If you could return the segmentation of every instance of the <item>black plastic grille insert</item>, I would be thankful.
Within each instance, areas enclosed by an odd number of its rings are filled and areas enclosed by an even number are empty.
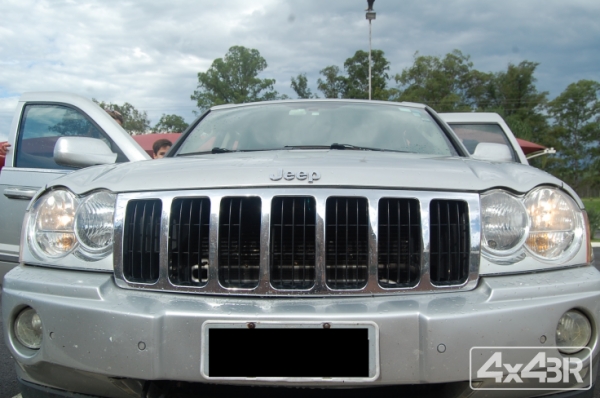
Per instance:
[[[335,289],[359,289],[364,287],[368,282],[369,229],[368,202],[366,198],[346,197],[329,197],[326,203],[326,282],[329,287]]]
[[[132,200],[127,204],[123,234],[123,275],[129,282],[144,283],[154,283],[158,281],[159,273],[160,231],[161,222],[162,202],[156,198],[151,200]]]
[[[467,279],[469,274],[470,240],[469,233],[468,205],[464,202],[452,200],[433,200],[430,205],[430,275],[432,283],[438,285],[456,285],[464,283]]]
[[[416,199],[406,199],[384,198],[379,201],[378,252],[378,281],[381,286],[387,288],[398,288],[415,286],[420,278],[420,272],[422,245],[420,208],[419,203]]]
[[[253,288],[257,286],[259,278],[261,217],[261,199],[257,197],[227,197],[222,199],[221,203],[219,221],[219,254],[218,275],[221,285],[228,288]]]
[[[311,197],[275,197],[272,202],[271,215],[271,240],[270,279],[272,286],[278,289],[308,289],[314,285],[316,260],[315,248],[316,244],[316,206],[315,199]]]
[[[210,200],[206,198],[180,198],[173,201],[171,209],[169,236],[169,279],[174,284],[188,286],[204,286],[208,280],[209,236],[210,208]]]

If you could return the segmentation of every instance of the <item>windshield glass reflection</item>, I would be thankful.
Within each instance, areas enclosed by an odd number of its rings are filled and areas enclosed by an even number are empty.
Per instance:
[[[179,149],[178,155],[186,155],[201,153],[223,153],[235,151],[252,151],[286,149],[319,149],[384,150],[448,156],[457,154],[441,129],[424,109],[408,107],[401,104],[392,104],[388,105],[329,101],[307,101],[275,104],[261,104],[236,108],[213,110],[197,125]]]

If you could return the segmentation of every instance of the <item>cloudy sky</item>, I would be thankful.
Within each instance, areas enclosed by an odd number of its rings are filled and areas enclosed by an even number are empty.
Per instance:
[[[190,97],[197,85],[197,73],[208,69],[215,58],[223,57],[230,46],[237,45],[258,49],[269,65],[261,77],[276,78],[276,90],[291,96],[290,78],[300,73],[307,73],[310,87],[315,91],[319,70],[329,65],[340,65],[358,49],[368,50],[368,24],[364,15],[366,0],[172,0],[168,1],[58,0],[1,0],[0,8],[0,139],[6,136],[19,94],[29,91],[65,91],[100,100],[121,104],[126,101],[147,112],[153,124],[165,113],[182,115],[189,123],[194,119],[195,104]],[[539,90],[548,91],[552,99],[570,83],[583,79],[600,80],[600,1],[596,0],[443,0],[433,1],[411,0],[376,0],[377,19],[373,23],[373,48],[382,49],[390,62],[392,75],[412,64],[414,53],[442,56],[456,48],[470,55],[476,69],[487,71],[503,71],[508,64],[526,60],[540,63],[536,74]]]

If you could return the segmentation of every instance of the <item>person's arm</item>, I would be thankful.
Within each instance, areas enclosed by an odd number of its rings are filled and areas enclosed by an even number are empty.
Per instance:
[[[0,156],[4,156],[7,154],[8,150],[9,149],[11,145],[7,142],[0,142]]]

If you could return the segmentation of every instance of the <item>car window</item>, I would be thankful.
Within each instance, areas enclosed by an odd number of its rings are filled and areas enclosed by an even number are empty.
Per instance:
[[[495,143],[507,145],[509,147],[514,162],[519,162],[516,154],[512,146],[501,127],[497,124],[475,123],[464,124],[458,123],[448,123],[462,141],[464,146],[466,147],[470,154],[474,154],[476,146],[480,143]]]
[[[457,153],[442,130],[424,109],[397,105],[381,105],[345,102],[319,102],[314,102],[269,104],[214,110],[204,117],[187,137],[179,150],[178,155],[209,151],[213,148],[244,151],[281,149],[287,147],[329,146],[335,143],[376,149],[447,156]]]
[[[101,130],[86,116],[79,111],[70,107],[58,105],[27,105],[24,110],[19,132],[19,137],[16,152],[16,167],[25,168],[60,169],[72,170],[71,168],[59,165],[53,160],[54,146],[60,137],[73,136],[94,138],[103,140],[113,152],[118,154],[117,162],[128,161],[125,156],[105,133]]]

